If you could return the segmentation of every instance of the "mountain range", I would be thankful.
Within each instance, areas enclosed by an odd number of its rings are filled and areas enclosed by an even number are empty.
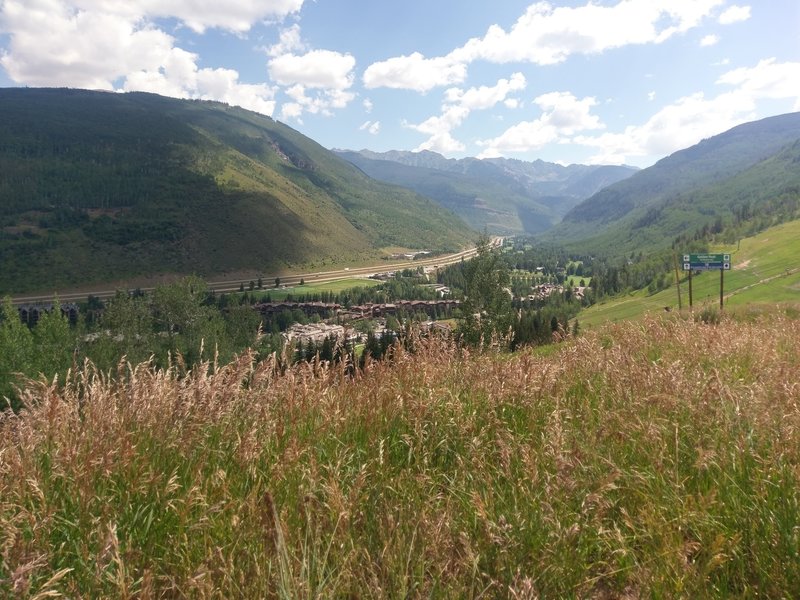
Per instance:
[[[470,158],[450,159],[431,151],[412,152],[402,151],[383,152],[336,150],[338,154],[360,168],[364,173],[376,179],[409,188],[434,200],[442,206],[461,216],[472,228],[502,235],[533,234],[548,230],[555,224],[574,206],[606,186],[631,176],[636,172],[636,168],[624,166],[574,165],[564,166],[539,160],[529,162],[505,158],[485,159]]]
[[[758,219],[758,227],[797,217],[800,204],[800,112],[749,122],[667,157],[640,172],[630,167],[571,165],[501,159],[448,159],[433,152],[330,151],[289,127],[266,116],[214,102],[172,99],[145,93],[118,94],[64,89],[0,89],[0,294],[70,288],[192,273],[207,277],[240,276],[372,262],[402,249],[446,251],[467,246],[481,230],[504,235],[535,233],[541,241],[613,256],[661,249],[702,229],[719,228],[732,219]]]

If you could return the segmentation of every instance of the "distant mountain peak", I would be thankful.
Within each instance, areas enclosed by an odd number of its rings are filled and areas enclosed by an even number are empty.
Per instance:
[[[571,165],[567,167],[541,160],[529,161],[502,158],[480,159],[473,157],[449,159],[438,153],[428,150],[417,152],[395,150],[384,152],[362,151],[336,151],[374,178],[411,188],[459,214],[474,228],[504,235],[539,232],[550,228],[574,205],[603,187],[630,176],[636,169],[625,167],[590,165]]]

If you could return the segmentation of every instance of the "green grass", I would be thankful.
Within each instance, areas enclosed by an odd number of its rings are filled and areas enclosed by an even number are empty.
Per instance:
[[[580,282],[583,281],[586,286],[590,286],[592,278],[587,276],[581,276],[573,275],[567,277],[565,285],[571,287],[575,287],[579,286]]]
[[[324,292],[338,293],[360,287],[373,287],[381,284],[381,281],[363,278],[353,278],[328,282],[318,283],[307,283],[285,288],[266,288],[257,291],[261,293],[269,293],[272,300],[277,301],[284,300],[289,294],[295,297],[305,294],[312,294]]]
[[[726,306],[738,307],[756,303],[767,303],[800,302],[800,219],[773,227],[753,237],[742,239],[739,245],[712,247],[710,251],[732,253],[732,270],[725,272],[723,281]],[[666,306],[675,311],[678,307],[677,292],[673,283],[672,287],[652,295],[643,290],[621,297],[610,299],[591,307],[580,314],[579,319],[582,325],[596,325],[606,322],[639,318],[649,312],[663,311]],[[692,282],[694,308],[719,303],[720,276],[717,271],[694,275]],[[682,272],[681,291],[683,307],[688,309],[688,281]]]
[[[72,597],[323,598],[368,597],[439,598],[794,597],[800,586],[800,390],[789,375],[800,371],[800,321],[774,312],[739,321],[725,316],[716,326],[674,316],[612,326],[551,347],[550,352],[466,353],[441,340],[415,340],[416,355],[397,350],[392,362],[370,364],[353,378],[342,368],[310,363],[283,370],[272,359],[256,365],[249,354],[227,366],[188,373],[123,366],[112,380],[86,367],[73,372],[63,389],[45,382],[27,387],[25,413],[0,418],[0,597]]]

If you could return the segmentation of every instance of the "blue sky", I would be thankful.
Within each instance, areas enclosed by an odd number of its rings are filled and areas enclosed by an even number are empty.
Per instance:
[[[567,163],[625,163],[644,167],[669,154],[740,123],[800,109],[800,2],[796,0],[592,0],[554,2],[463,0],[195,0],[0,0],[0,86],[61,86],[120,91],[141,90],[179,97],[218,100],[273,116],[330,148],[386,150],[433,150],[450,157],[496,156]]]

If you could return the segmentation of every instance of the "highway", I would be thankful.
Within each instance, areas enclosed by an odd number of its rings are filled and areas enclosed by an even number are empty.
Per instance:
[[[338,270],[292,274],[283,273],[260,275],[265,287],[261,291],[268,291],[276,278],[280,278],[281,286],[292,287],[298,285],[302,279],[308,284],[328,282],[345,279],[368,277],[372,274],[418,267],[445,266],[469,259],[477,254],[477,248],[473,247],[453,254],[395,262],[380,263],[370,266],[345,268]],[[29,295],[12,297],[12,301],[15,305],[51,302],[56,297],[63,303],[83,301],[90,295],[103,299],[113,298],[119,288],[113,289],[84,290],[79,292],[57,291],[42,295]],[[259,276],[253,278],[212,281],[207,283],[208,288],[216,292],[238,292],[242,284],[248,290],[250,281],[255,281]],[[503,238],[494,237],[491,242],[493,247],[501,246]],[[154,287],[137,288],[144,292],[153,292]]]

